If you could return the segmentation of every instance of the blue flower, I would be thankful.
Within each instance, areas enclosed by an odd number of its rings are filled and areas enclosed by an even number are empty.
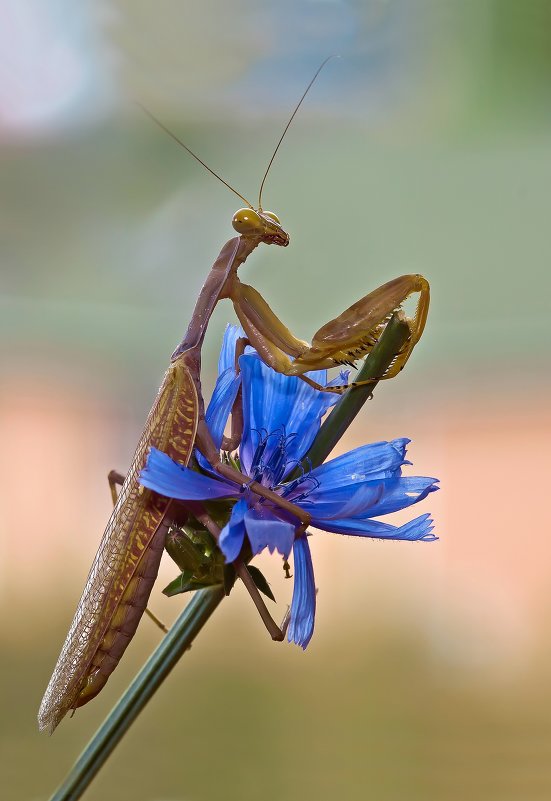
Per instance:
[[[408,440],[403,439],[364,445],[312,469],[305,469],[299,465],[315,439],[325,412],[337,400],[335,395],[319,392],[298,378],[285,376],[266,366],[250,347],[239,361],[239,374],[235,370],[234,355],[239,329],[230,326],[226,332],[219,362],[219,375],[206,417],[215,444],[220,447],[227,420],[241,383],[244,426],[239,452],[240,465],[243,472],[309,513],[314,527],[330,532],[383,539],[431,541],[435,539],[430,514],[424,514],[399,527],[372,519],[416,504],[437,489],[435,478],[402,476]],[[313,635],[316,598],[312,561],[307,536],[296,537],[296,520],[287,513],[239,485],[217,475],[199,452],[195,452],[204,474],[181,466],[153,447],[139,481],[162,495],[181,500],[236,499],[228,522],[221,532],[219,545],[228,563],[237,558],[247,536],[254,556],[266,548],[272,553],[276,549],[286,560],[293,550],[294,566],[294,587],[287,638],[305,649]],[[326,370],[307,374],[317,383],[327,385]],[[342,375],[332,383],[343,383]]]

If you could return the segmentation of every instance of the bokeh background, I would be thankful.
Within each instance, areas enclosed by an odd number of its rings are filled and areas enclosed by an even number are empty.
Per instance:
[[[548,451],[551,420],[549,377],[551,122],[551,6],[547,0],[441,0],[225,2],[3,0],[0,29],[1,213],[0,309],[1,681],[2,798],[38,801],[48,797],[155,644],[159,633],[146,619],[102,695],[49,737],[37,734],[36,711],[70,621],[110,509],[107,470],[125,470],[173,348],[182,336],[203,279],[230,230],[236,199],[147,119],[134,102],[145,104],[241,192],[255,198],[261,175],[290,112],[323,57],[338,53],[321,74],[287,136],[266,185],[264,203],[279,214],[292,239],[289,249],[260,248],[242,270],[294,331],[304,338],[375,286],[400,273],[421,271],[432,283],[432,308],[424,336],[402,376],[381,386],[339,447],[398,436],[411,437],[412,472],[440,477],[443,489],[414,512],[433,511],[440,540],[434,544],[363,541],[321,533],[312,538],[319,597],[316,635],[307,651],[271,643],[244,592],[237,586],[113,755],[85,797],[158,801],[333,799],[394,801],[542,801],[551,797],[551,564]],[[213,384],[217,349],[232,306],[219,305],[205,347],[204,382],[207,395]],[[159,594],[176,570],[166,560],[151,606],[164,620],[173,621],[183,602]],[[262,559],[283,613],[292,590],[275,560]]]

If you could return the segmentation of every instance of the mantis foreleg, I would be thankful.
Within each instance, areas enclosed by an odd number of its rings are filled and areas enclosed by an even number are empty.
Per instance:
[[[251,343],[265,362],[276,371],[286,375],[303,377],[316,388],[328,391],[303,375],[308,371],[350,364],[368,355],[380,337],[393,313],[413,294],[419,293],[419,298],[413,318],[406,317],[411,335],[404,349],[396,355],[394,362],[378,380],[394,377],[404,366],[421,336],[426,322],[430,297],[429,283],[418,273],[393,279],[367,295],[317,331],[311,345],[296,338],[275,315],[258,292],[251,287],[234,279],[229,294],[233,302],[237,316]]]

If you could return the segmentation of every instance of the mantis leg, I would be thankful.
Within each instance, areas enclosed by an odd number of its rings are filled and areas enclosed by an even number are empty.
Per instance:
[[[125,479],[124,475],[115,470],[111,470],[108,475],[108,481],[114,506],[116,504],[118,496],[117,486],[122,486]],[[146,605],[145,612],[148,616],[165,634],[168,633],[168,628]]]
[[[430,293],[428,282],[418,273],[393,279],[359,300],[337,317],[320,328],[313,337],[311,345],[296,338],[275,315],[258,292],[251,287],[236,281],[232,284],[230,295],[238,317],[251,343],[265,362],[275,370],[286,375],[303,377],[318,389],[324,389],[303,374],[307,371],[351,364],[367,356],[379,339],[392,315],[412,294],[419,294],[419,299],[413,317],[404,316],[412,334],[404,349],[396,355],[394,362],[378,380],[393,377],[403,368],[423,332],[428,312]]]
[[[245,586],[259,613],[262,620],[272,639],[276,641],[282,641],[284,638],[284,633],[277,625],[271,616],[243,560],[238,558],[233,564],[237,574]],[[205,527],[212,535],[217,542],[222,531],[219,527],[206,511],[199,503],[187,504],[194,515]]]
[[[231,414],[231,430],[230,437],[223,436],[221,450],[228,452],[236,450],[241,441],[243,429],[242,389],[242,388],[240,384],[237,395],[232,407]],[[235,351],[235,371],[239,374],[239,358],[244,353],[246,346],[250,344],[248,339],[241,337],[237,339]]]
[[[108,475],[108,481],[112,498],[113,504],[114,505],[116,504],[118,497],[118,492],[116,488],[117,486],[121,486],[124,482],[124,475],[115,470],[111,470]]]
[[[231,432],[229,437],[223,436],[221,446],[221,450],[228,452],[232,452],[236,450],[241,442],[243,429],[242,391],[242,387],[240,385],[235,400],[232,407],[231,416]]]

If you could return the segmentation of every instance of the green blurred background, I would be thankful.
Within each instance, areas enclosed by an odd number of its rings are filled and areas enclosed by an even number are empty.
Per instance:
[[[380,283],[402,273],[421,271],[432,282],[432,306],[425,334],[402,376],[380,387],[339,448],[343,450],[366,441],[409,435],[415,474],[440,476],[443,489],[417,510],[434,512],[438,543],[380,543],[317,533],[313,545],[319,600],[316,634],[307,652],[270,642],[242,588],[236,588],[111,758],[85,798],[160,801],[332,799],[391,801],[542,801],[551,797],[550,587],[549,436],[551,101],[551,6],[547,0],[419,0],[235,2],[4,0],[0,41],[1,282],[0,287],[1,573],[2,799],[47,799],[159,638],[146,619],[104,692],[49,737],[37,734],[36,712],[109,513],[108,469],[125,470],[170,354],[180,340],[204,277],[230,230],[236,200],[144,116],[133,101],[145,104],[242,193],[254,199],[262,173],[291,109],[324,57],[339,52],[319,78],[285,140],[266,185],[264,204],[278,214],[292,239],[289,249],[262,248],[242,270],[296,334],[303,338]],[[204,362],[204,388],[211,389],[221,332],[234,310],[221,303],[209,331]],[[174,619],[182,604],[159,593],[176,571],[166,562],[150,605],[166,621]],[[283,613],[291,592],[278,563],[261,558]]]

